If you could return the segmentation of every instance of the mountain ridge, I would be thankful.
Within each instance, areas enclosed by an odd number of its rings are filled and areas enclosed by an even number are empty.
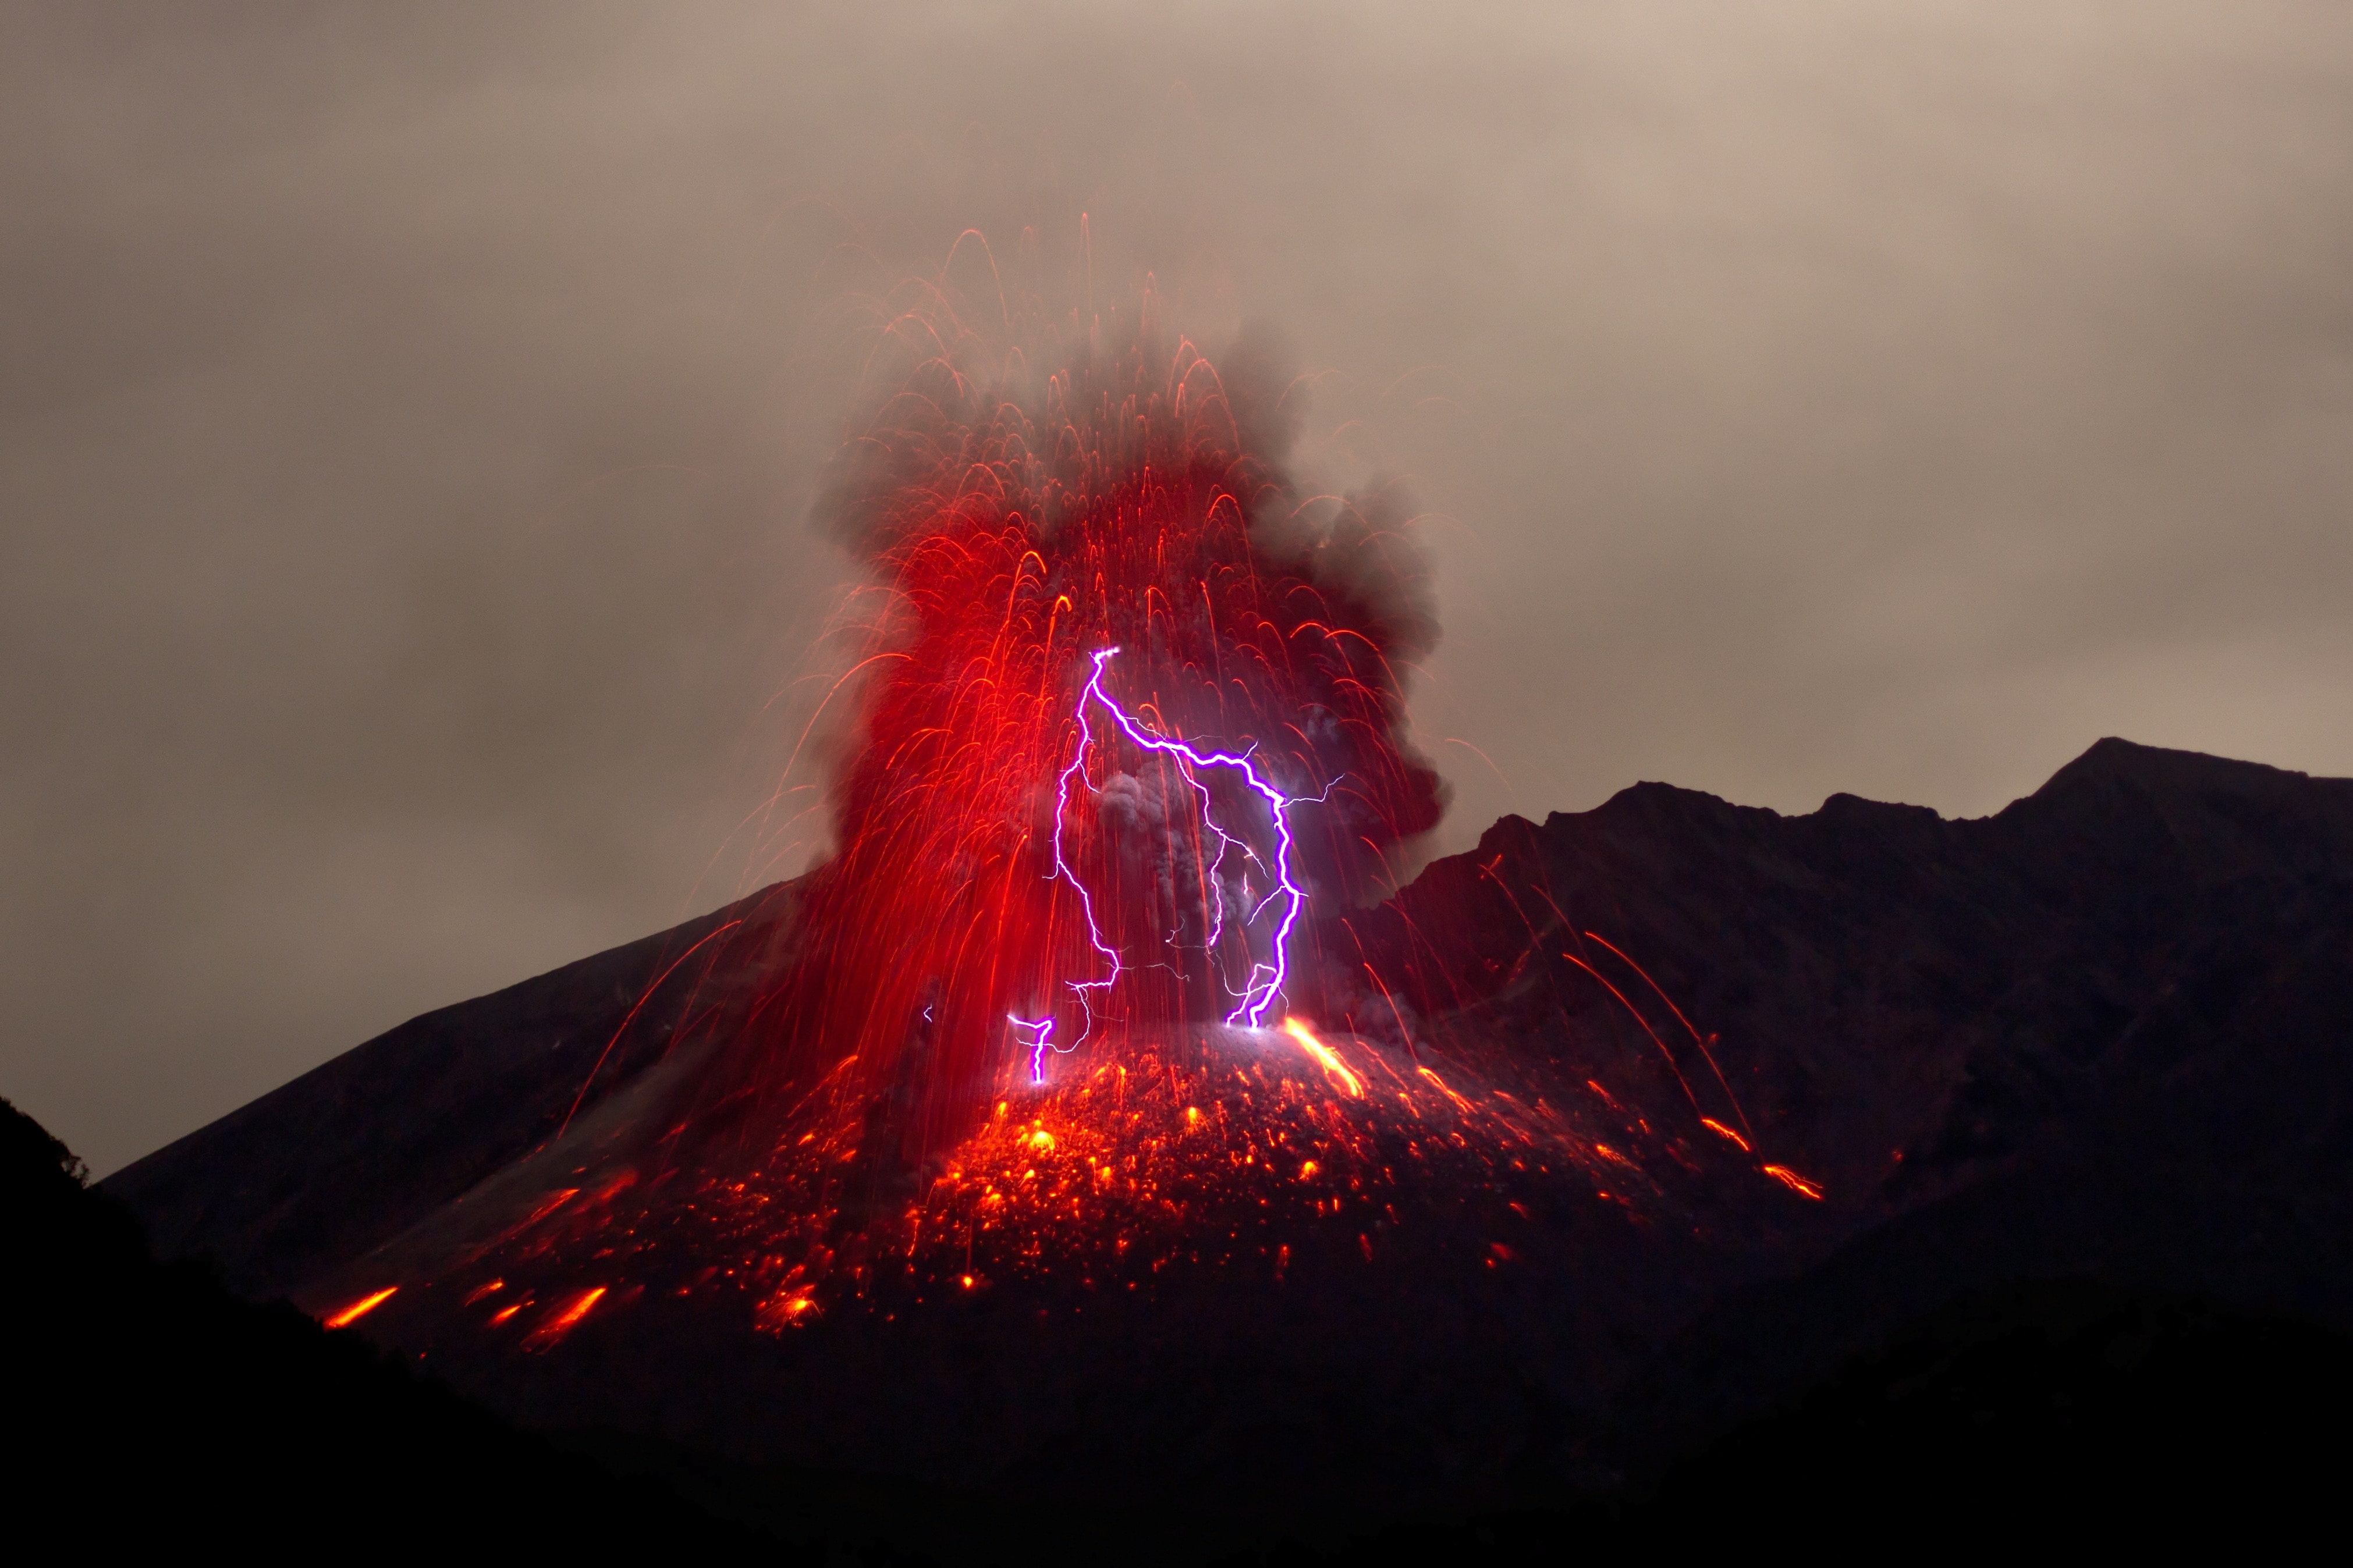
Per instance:
[[[1005,1473],[1133,1489],[1113,1450],[1228,1432],[1216,1485],[1248,1489],[1258,1433],[1401,1422],[1421,1433],[1372,1468],[1421,1467],[1428,1499],[1467,1487],[1491,1505],[1532,1477],[1631,1467],[1734,1423],[1954,1294],[2021,1278],[2084,1275],[2353,1325],[2353,784],[2109,739],[1996,815],[1966,820],[1841,794],[1798,817],[1643,783],[1584,813],[1504,818],[1377,909],[1325,916],[1314,931],[1313,1013],[1370,1054],[1534,1096],[1635,1153],[1652,1194],[1631,1225],[1570,1176],[1429,1171],[1426,1192],[1379,1232],[1386,1255],[1421,1259],[1390,1324],[1349,1234],[1261,1275],[1166,1276],[1170,1305],[1068,1317],[1092,1299],[1042,1280],[1005,1297],[999,1318],[888,1324],[829,1318],[784,1344],[648,1298],[537,1357],[500,1353],[421,1285],[368,1326],[419,1351],[493,1405],[535,1424],[702,1433],[739,1455],[805,1461],[803,1431],[868,1468],[939,1479],[972,1444]],[[792,946],[792,888],[782,884],[683,926],[404,1026],[108,1179],[167,1248],[211,1252],[240,1289],[332,1306],[434,1237],[479,1232],[565,1116],[635,1116],[675,1033],[729,1027]],[[423,1060],[457,1060],[413,1161],[380,1101],[398,1096],[400,1052],[420,1039]],[[914,1438],[882,1412],[944,1398],[965,1384],[1033,1390],[999,1415],[970,1390],[954,1396],[962,1438]],[[1480,1412],[1525,1407],[1481,1445],[1510,1456],[1472,1464],[1460,1447]],[[1054,1435],[1141,1423],[1123,1445],[1072,1444]],[[1045,1360],[1017,1300],[1061,1322]],[[1485,1240],[1485,1226],[1521,1285],[1474,1268]],[[1324,1325],[1312,1356],[1296,1337],[1303,1321]],[[1158,1346],[1156,1365],[1134,1364],[1138,1334]],[[541,1049],[559,1021],[582,1043]],[[795,1390],[780,1409],[751,1386]]]

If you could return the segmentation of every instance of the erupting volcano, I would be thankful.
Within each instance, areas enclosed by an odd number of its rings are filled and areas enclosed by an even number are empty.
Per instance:
[[[1301,496],[1280,467],[1281,388],[1145,328],[1122,353],[1085,353],[1034,384],[978,373],[938,341],[846,446],[825,510],[872,566],[845,626],[859,640],[836,694],[856,715],[835,795],[839,852],[789,891],[790,918],[738,913],[674,955],[615,1031],[544,1151],[358,1268],[368,1287],[337,1307],[412,1333],[489,1335],[533,1352],[652,1296],[738,1300],[747,1330],[793,1331],[845,1310],[897,1315],[1018,1279],[1149,1296],[1173,1268],[1284,1276],[1309,1256],[1365,1268],[1393,1249],[1402,1204],[1460,1207],[1436,1248],[1457,1267],[1493,1272],[1527,1250],[1503,1235],[1570,1183],[1605,1206],[1657,1210],[1668,1193],[1649,1165],[1757,1164],[1722,1074],[1692,1082],[1653,1013],[1704,1058],[1707,1045],[1631,958],[1538,903],[1519,966],[1550,943],[1605,985],[1658,1053],[1613,1095],[1598,1066],[1568,1079],[1472,1037],[1441,1041],[1417,1020],[1499,987],[1493,965],[1417,965],[1372,900],[1394,890],[1390,858],[1440,816],[1440,782],[1402,739],[1407,672],[1434,636],[1423,560],[1388,499]],[[618,1101],[587,1102],[648,1000],[683,990],[659,1068]],[[1661,1064],[1688,1101],[1663,1125],[1648,1105]],[[1789,1191],[1818,1195],[1807,1179],[1767,1166]]]
[[[2106,742],[1998,816],[1969,822],[1841,796],[1793,818],[1647,784],[1582,814],[1497,821],[1472,849],[1402,876],[1443,804],[1438,776],[1405,741],[1406,679],[1436,636],[1427,573],[1396,493],[1308,494],[1285,471],[1286,384],[1248,353],[1210,359],[1147,321],[1115,353],[1092,327],[1029,335],[1069,353],[991,351],[941,308],[903,312],[885,336],[910,353],[846,441],[819,512],[866,568],[835,630],[831,857],[723,910],[385,1034],[110,1179],[168,1253],[212,1252],[231,1282],[416,1354],[462,1389],[531,1424],[669,1439],[741,1460],[1123,1508],[1289,1511],[1498,1505],[1609,1473],[1676,1422],[1778,1395],[1810,1367],[1972,1285],[2087,1268],[2353,1319],[2327,1209],[2275,1202],[2260,1237],[2215,1193],[2348,1191],[2327,1053],[2277,1042],[2339,1040],[2353,920],[2353,785]]]
[[[1409,1269],[1430,1280],[1570,1268],[1559,1234],[1528,1234],[1570,1194],[1597,1215],[1692,1224],[1692,1179],[1728,1173],[1787,1196],[1820,1190],[1756,1154],[1723,1073],[1689,1074],[1707,1043],[1628,953],[1568,922],[1547,890],[1483,870],[1522,926],[1505,970],[1483,932],[1414,931],[1389,865],[1443,810],[1439,777],[1404,740],[1406,676],[1435,635],[1423,563],[1392,496],[1303,496],[1282,472],[1282,387],[1247,354],[1227,372],[1146,323],[1124,353],[1081,353],[1051,374],[974,370],[972,346],[927,318],[904,323],[934,342],[846,444],[823,514],[870,562],[841,629],[853,643],[830,702],[849,712],[833,801],[839,850],[807,877],[680,942],[617,1022],[543,1146],[388,1243],[309,1286],[339,1320],[432,1345],[448,1361],[531,1353],[676,1304],[745,1335],[794,1335],[844,1313],[899,1324],[1017,1286],[1050,1318],[1111,1297],[1161,1305],[1246,1278],[1302,1292],[1366,1293],[1365,1269]],[[1594,975],[1647,1040],[1647,1054],[1618,1065],[1531,1058],[1463,1019],[1463,1007],[1564,966]]]

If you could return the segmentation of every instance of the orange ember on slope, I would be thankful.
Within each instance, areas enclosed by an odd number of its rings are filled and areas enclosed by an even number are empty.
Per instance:
[[[1476,1261],[1514,1262],[1519,1248],[1490,1227],[1524,1225],[1548,1191],[1584,1194],[1615,1209],[1665,1217],[1674,1205],[1649,1173],[1656,1162],[1689,1170],[1713,1148],[1656,1132],[1636,1114],[1587,1101],[1563,1109],[1530,1089],[1516,1095],[1454,1067],[1454,1084],[1388,1047],[1354,1037],[1323,1037],[1297,1019],[1281,1032],[1214,1028],[1180,1041],[1105,1039],[1079,1070],[1042,1087],[1019,1081],[1018,1062],[976,1132],[922,1168],[873,1157],[892,1141],[867,1104],[816,1088],[793,1115],[725,1170],[675,1171],[614,1191],[618,1204],[537,1205],[538,1224],[476,1257],[482,1278],[535,1277],[552,1296],[585,1270],[667,1293],[743,1292],[757,1329],[782,1333],[857,1303],[881,1312],[1023,1280],[1062,1279],[1093,1290],[1152,1291],[1168,1269],[1280,1273],[1304,1252],[1376,1260],[1410,1209],[1436,1214]],[[526,1349],[551,1344],[606,1293],[602,1286],[579,1294],[526,1338]]]
[[[1691,1224],[1681,1184],[1703,1171],[1740,1173],[1817,1203],[1823,1189],[1783,1165],[1758,1163],[1726,1127],[1668,1131],[1590,1085],[1486,1078],[1469,1063],[1417,1061],[1392,1045],[1351,1035],[1324,1036],[1295,1018],[1278,1032],[1211,1027],[1176,1037],[1107,1037],[1048,1085],[1029,1084],[1022,1060],[1008,1060],[980,1126],[955,1147],[920,1164],[900,1156],[887,1109],[826,1076],[727,1160],[639,1170],[639,1181],[617,1182],[610,1165],[560,1204],[537,1195],[514,1200],[522,1223],[500,1222],[432,1287],[483,1306],[488,1328],[550,1301],[519,1348],[547,1350],[601,1303],[711,1294],[742,1300],[749,1328],[780,1335],[847,1311],[891,1314],[1023,1282],[1151,1297],[1174,1281],[1240,1274],[1281,1279],[1312,1258],[1319,1268],[1451,1257],[1461,1268],[1523,1268],[1565,1203],[1598,1205],[1643,1226]]]
[[[607,1292],[608,1287],[598,1286],[580,1292],[570,1304],[533,1329],[526,1340],[526,1348],[541,1349],[553,1344],[581,1321]]]
[[[330,1329],[341,1329],[354,1322],[383,1303],[396,1292],[399,1287],[395,1286],[385,1288],[355,1301],[325,1320],[324,1326]]]

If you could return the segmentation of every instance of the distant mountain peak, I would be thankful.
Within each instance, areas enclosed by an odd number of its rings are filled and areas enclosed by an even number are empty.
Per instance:
[[[2306,773],[2254,763],[2228,759],[2193,751],[2150,746],[2116,737],[2105,737],[2060,769],[2033,794],[2037,797],[2058,795],[2083,784],[2125,781],[2153,788],[2174,789],[2213,788],[2267,791],[2305,783],[2344,783],[2352,781],[2312,780]]]

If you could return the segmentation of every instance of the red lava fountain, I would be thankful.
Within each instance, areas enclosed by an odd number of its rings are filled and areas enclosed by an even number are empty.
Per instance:
[[[839,851],[807,892],[805,946],[765,1026],[744,1038],[723,1077],[733,1091],[772,1100],[846,1062],[834,1090],[860,1102],[901,1093],[893,1154],[917,1165],[972,1133],[1009,1045],[1029,1043],[1050,1016],[1056,1053],[1109,1036],[1224,1018],[1272,943],[1271,910],[1248,918],[1271,885],[1274,824],[1237,778],[1141,746],[1079,712],[1095,653],[1119,648],[1105,675],[1119,704],[1151,733],[1240,755],[1299,805],[1291,814],[1301,882],[1319,903],[1350,908],[1375,884],[1385,850],[1438,820],[1438,779],[1398,741],[1404,696],[1398,667],[1430,637],[1419,552],[1364,507],[1297,500],[1250,431],[1271,421],[1280,388],[1236,388],[1187,342],[1156,348],[1149,330],[1124,353],[1083,357],[1027,390],[980,380],[944,353],[926,358],[850,443],[830,510],[874,562],[857,751],[837,789]]]

